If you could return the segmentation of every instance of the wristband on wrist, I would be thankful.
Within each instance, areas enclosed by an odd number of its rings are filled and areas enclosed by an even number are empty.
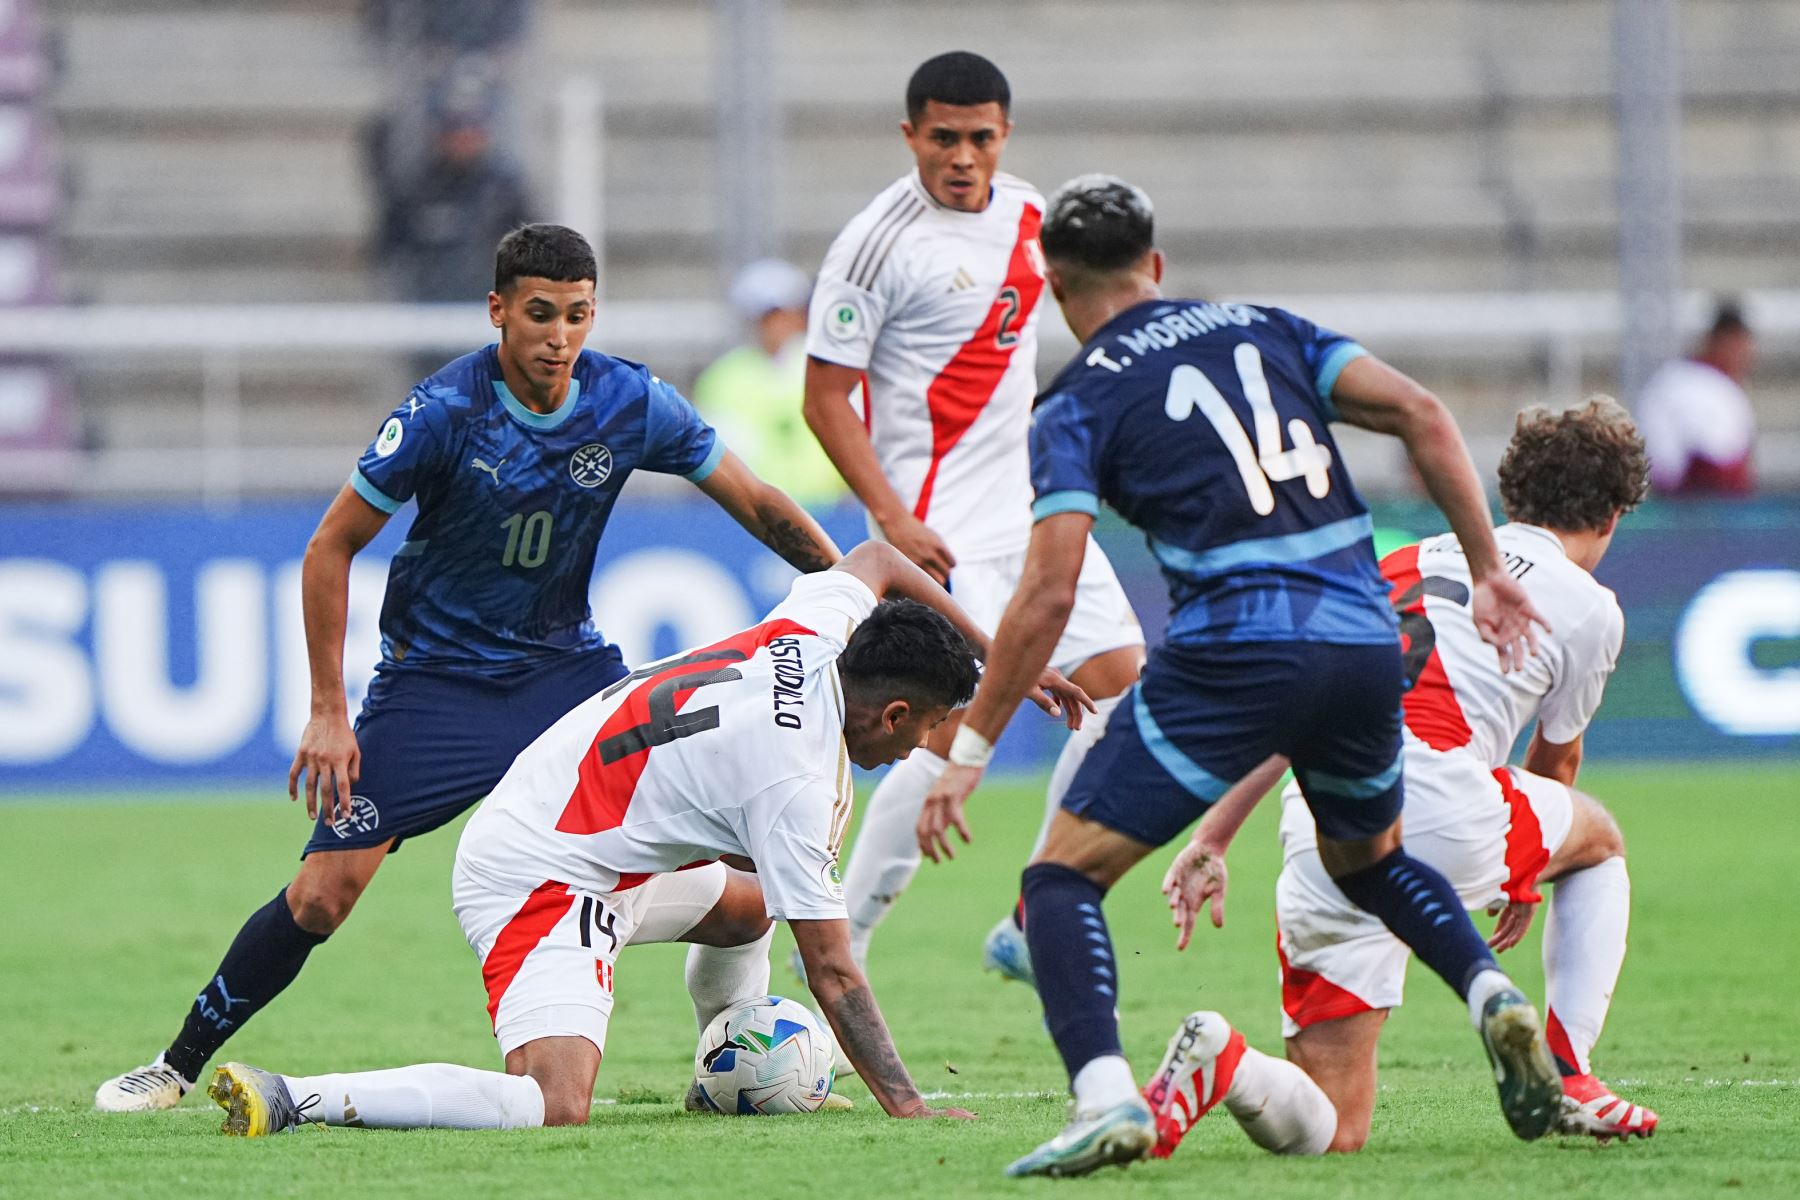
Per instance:
[[[948,760],[953,765],[983,769],[987,766],[992,757],[994,749],[992,742],[965,724],[958,728],[949,751]]]

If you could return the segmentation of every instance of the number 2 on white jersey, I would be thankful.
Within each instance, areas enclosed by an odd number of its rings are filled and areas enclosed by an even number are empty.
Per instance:
[[[1256,437],[1255,447],[1224,396],[1197,366],[1182,364],[1172,371],[1165,400],[1165,412],[1174,421],[1185,421],[1197,407],[1215,429],[1236,464],[1254,510],[1261,516],[1274,512],[1274,496],[1270,484],[1304,477],[1310,496],[1323,499],[1330,489],[1331,448],[1316,441],[1309,425],[1300,418],[1289,419],[1287,432],[1294,444],[1292,449],[1283,450],[1280,424],[1263,369],[1261,354],[1253,343],[1245,342],[1236,345],[1233,356],[1242,390],[1251,407]]]

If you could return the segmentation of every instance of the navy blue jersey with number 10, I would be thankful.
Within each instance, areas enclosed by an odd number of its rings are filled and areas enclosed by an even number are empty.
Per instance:
[[[389,514],[416,497],[419,510],[390,569],[380,621],[384,672],[424,666],[502,678],[567,653],[606,646],[590,616],[588,594],[598,543],[622,486],[634,469],[677,474],[699,483],[717,466],[725,447],[680,393],[640,365],[587,350],[577,357],[566,401],[553,413],[539,414],[522,405],[505,384],[494,345],[454,360],[418,386],[388,418],[349,480],[363,500]]]
[[[1098,331],[1044,393],[1033,416],[1032,461],[1036,519],[1067,511],[1097,512],[1101,500],[1144,533],[1170,587],[1172,643],[1265,642],[1392,643],[1397,631],[1371,542],[1371,522],[1330,434],[1332,388],[1345,365],[1366,352],[1355,342],[1280,309],[1185,300],[1154,300],[1127,309]]]

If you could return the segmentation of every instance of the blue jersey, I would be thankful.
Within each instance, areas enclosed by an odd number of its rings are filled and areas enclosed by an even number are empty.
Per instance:
[[[1031,446],[1036,520],[1065,510],[1096,513],[1102,500],[1144,533],[1168,583],[1172,608],[1167,640],[1180,643],[1312,641],[1351,644],[1394,642],[1397,630],[1371,543],[1371,523],[1328,430],[1337,415],[1329,397],[1341,369],[1366,352],[1355,342],[1280,309],[1184,300],[1156,300],[1129,308],[1100,329],[1047,390],[1035,412]]]
[[[540,415],[521,404],[504,384],[495,345],[454,360],[417,386],[392,413],[352,473],[350,484],[367,503],[388,514],[415,497],[419,511],[392,562],[380,622],[384,670],[425,666],[502,676],[553,655],[605,645],[590,616],[588,595],[598,542],[624,482],[635,469],[672,473],[698,483],[713,471],[725,451],[712,430],[678,392],[638,364],[584,350],[574,367],[567,399],[555,412]]]

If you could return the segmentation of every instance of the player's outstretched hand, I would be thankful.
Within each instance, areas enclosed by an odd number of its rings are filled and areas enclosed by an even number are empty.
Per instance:
[[[964,812],[965,801],[982,778],[982,768],[949,764],[926,795],[917,827],[917,840],[922,853],[936,863],[953,860],[954,854],[948,832],[953,826],[965,845],[972,841]]]
[[[1191,840],[1175,858],[1165,875],[1162,890],[1172,910],[1173,923],[1179,931],[1177,949],[1184,950],[1189,943],[1202,905],[1209,905],[1211,921],[1215,928],[1223,928],[1228,877],[1223,855]]]
[[[1062,717],[1071,731],[1080,729],[1085,713],[1097,712],[1096,706],[1088,694],[1054,668],[1046,668],[1028,698],[1050,717]]]
[[[1501,910],[1494,934],[1486,944],[1497,953],[1511,948],[1523,940],[1531,925],[1537,906],[1537,902],[1511,901]]]
[[[360,776],[360,750],[354,732],[342,715],[315,715],[308,721],[289,774],[289,799],[297,799],[302,778],[305,782],[308,818],[317,819],[321,810],[320,789],[326,787],[323,802],[329,824],[351,818],[353,802],[350,788]]]
[[[941,586],[947,586],[950,572],[956,564],[956,559],[940,536],[910,513],[881,528],[887,541],[927,573]]]
[[[920,1109],[900,1114],[903,1119],[939,1119],[972,1120],[978,1119],[978,1115],[972,1111],[955,1107],[947,1107],[935,1108],[923,1105]]]
[[[1535,656],[1538,650],[1537,635],[1534,624],[1551,633],[1550,625],[1532,605],[1523,586],[1511,576],[1502,571],[1496,571],[1475,583],[1471,610],[1474,623],[1481,638],[1497,649],[1503,673],[1524,669],[1528,658]]]

